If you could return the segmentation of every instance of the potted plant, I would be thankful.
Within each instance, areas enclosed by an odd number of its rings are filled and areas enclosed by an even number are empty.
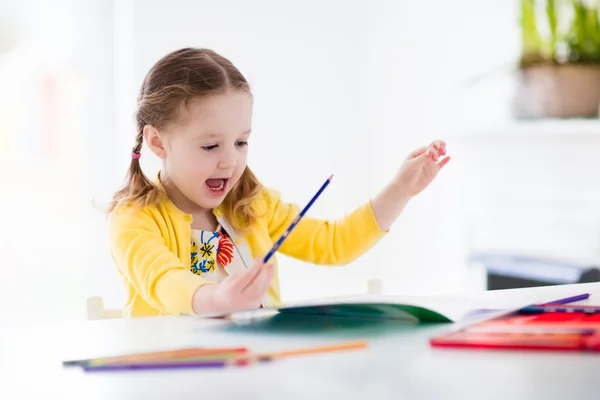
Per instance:
[[[522,118],[544,118],[597,117],[600,103],[600,0],[520,0],[521,55],[519,62],[519,81],[513,109],[515,116]]]

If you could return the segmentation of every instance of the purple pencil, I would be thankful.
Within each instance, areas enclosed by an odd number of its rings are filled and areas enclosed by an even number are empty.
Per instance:
[[[542,304],[543,305],[567,304],[578,301],[584,300],[589,298],[591,294],[587,293],[583,293],[585,294],[582,294],[565,298],[552,301],[548,303]]]
[[[215,360],[213,361],[202,361],[171,363],[168,362],[164,363],[150,363],[128,364],[119,364],[105,365],[90,366],[88,365],[82,367],[87,372],[113,371],[136,370],[146,370],[169,369],[200,368],[223,368],[232,364],[229,362],[222,360]]]
[[[559,299],[546,303],[535,306],[524,307],[525,311],[529,310],[530,311],[534,309],[534,308],[539,309],[539,307],[554,305],[562,305],[570,303],[587,299],[591,296],[590,295],[589,292],[565,298]],[[501,309],[479,309],[475,310],[468,314],[469,316],[473,316],[486,313],[497,312],[501,311]]]

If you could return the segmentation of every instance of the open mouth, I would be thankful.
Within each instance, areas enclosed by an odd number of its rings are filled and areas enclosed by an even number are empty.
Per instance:
[[[224,193],[228,180],[227,178],[220,178],[218,179],[208,179],[206,180],[206,184],[211,192],[218,195]]]

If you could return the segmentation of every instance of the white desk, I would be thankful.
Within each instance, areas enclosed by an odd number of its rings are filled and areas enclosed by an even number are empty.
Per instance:
[[[321,331],[306,329],[302,332],[283,334],[284,328],[263,331],[233,326],[226,322],[213,320],[207,321],[192,317],[167,317],[127,320],[85,321],[70,324],[38,325],[34,322],[17,326],[0,326],[0,399],[38,398],[131,400],[136,399],[314,399],[497,399],[600,399],[600,355],[555,353],[504,352],[432,349],[426,339],[444,330],[452,329],[452,325],[418,326],[401,326],[397,323],[372,326],[356,326],[343,330],[331,326]],[[64,369],[60,363],[64,360],[155,349],[204,345],[247,345],[258,350],[267,350],[367,337],[372,343],[368,350],[300,357],[250,367],[215,370],[141,371],[85,374],[78,369]],[[494,292],[470,296],[490,298],[512,305],[517,298],[527,302],[543,296],[561,297],[584,292],[593,293],[587,304],[600,304],[600,284],[577,285]]]

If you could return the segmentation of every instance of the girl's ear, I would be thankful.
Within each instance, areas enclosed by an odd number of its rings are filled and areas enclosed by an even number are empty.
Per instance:
[[[161,159],[165,159],[166,157],[165,145],[163,139],[160,134],[158,130],[154,127],[150,125],[145,125],[143,131],[144,139],[150,149],[155,155]]]

